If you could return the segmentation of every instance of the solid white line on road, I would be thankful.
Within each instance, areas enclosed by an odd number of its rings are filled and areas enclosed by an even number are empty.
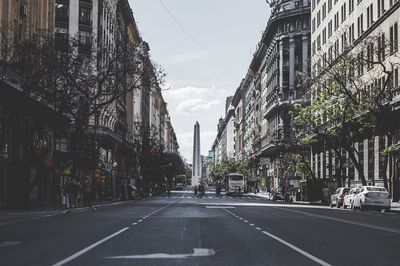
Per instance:
[[[65,264],[78,257],[94,248],[99,245],[120,234],[129,229],[129,227],[126,227],[118,231],[113,234],[106,237],[96,242],[91,245],[72,255],[66,258],[65,259],[54,264],[52,265],[55,266],[60,266]]]
[[[319,264],[325,266],[330,266],[332,265],[320,259],[301,249],[297,247],[278,237],[268,232],[264,231],[262,231],[262,233],[270,237],[283,244],[297,252],[305,256]]]
[[[283,210],[291,212],[303,214],[312,217],[314,217],[329,220],[355,225],[356,225],[369,228],[374,229],[400,234],[400,230],[395,229],[381,226],[375,225],[359,222],[348,220],[337,218],[320,215],[308,213],[308,212],[293,210],[288,209],[284,208],[276,208]]]

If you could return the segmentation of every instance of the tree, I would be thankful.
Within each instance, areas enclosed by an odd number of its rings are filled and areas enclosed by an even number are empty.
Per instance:
[[[324,145],[324,151],[333,151],[341,159],[340,148],[346,150],[354,166],[357,170],[363,185],[367,184],[363,169],[355,143],[367,136],[386,136],[390,146],[395,129],[395,117],[390,104],[398,86],[398,68],[399,60],[398,53],[394,51],[393,40],[387,40],[382,32],[360,40],[356,45],[345,50],[341,55],[321,53],[316,55],[316,60],[313,61],[313,76],[311,80],[312,89],[309,95],[311,102],[308,106],[297,106],[296,113],[296,124],[300,129],[303,143],[308,144],[319,143]],[[385,187],[389,188],[385,170],[383,178]],[[388,158],[385,154],[385,161],[384,168],[386,168]]]
[[[17,83],[21,91],[68,117],[69,121],[63,128],[49,129],[68,133],[70,140],[70,151],[73,163],[73,173],[75,173],[97,158],[98,154],[95,141],[92,137],[96,134],[97,126],[104,126],[115,132],[121,139],[125,139],[126,131],[124,119],[126,93],[142,90],[150,90],[150,84],[162,85],[165,75],[159,66],[153,65],[147,53],[143,53],[140,49],[129,44],[126,29],[115,27],[121,31],[116,35],[115,48],[108,47],[100,41],[87,37],[79,36],[69,36],[65,34],[54,34],[31,35],[20,41],[9,37],[14,35],[7,27],[1,29],[2,35],[0,41],[0,79]]]
[[[217,163],[213,166],[212,171],[215,181],[223,181],[225,178],[226,174],[235,172],[243,174],[247,176],[251,173],[252,167],[250,160],[245,160],[237,161],[233,159],[228,159],[218,163]]]

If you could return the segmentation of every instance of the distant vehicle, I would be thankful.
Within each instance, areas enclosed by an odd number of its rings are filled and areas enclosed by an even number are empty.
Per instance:
[[[134,186],[130,184],[126,184],[125,187],[127,195],[127,200],[140,199],[140,194],[138,189]]]
[[[360,189],[358,188],[351,188],[348,193],[344,196],[343,204],[343,208],[351,207],[349,208],[353,209],[354,207],[353,203],[355,195],[358,194]]]
[[[353,204],[354,208],[359,208],[361,211],[367,208],[375,208],[379,210],[384,210],[388,211],[391,207],[391,196],[388,191],[384,187],[370,186],[364,186],[360,189],[359,193],[354,196],[354,200]]]
[[[271,198],[273,201],[280,200],[285,200],[285,196],[282,190],[283,189],[274,189],[276,190],[272,190],[270,194],[271,194],[270,200]]]
[[[177,183],[175,187],[175,190],[178,191],[183,191],[184,189],[184,185],[181,183]]]
[[[243,193],[244,189],[244,184],[245,186],[244,179],[244,175],[239,173],[230,173],[225,176],[225,190],[226,194],[237,194],[241,195]]]
[[[331,207],[337,206],[335,207],[339,208],[342,206],[343,206],[344,197],[350,190],[350,188],[348,187],[339,187],[335,192],[335,193],[331,195],[330,204]]]

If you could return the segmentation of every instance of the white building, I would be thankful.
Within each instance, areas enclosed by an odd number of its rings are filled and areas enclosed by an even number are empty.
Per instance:
[[[320,75],[318,64],[327,67],[331,64],[335,64],[335,60],[345,53],[358,53],[358,49],[369,37],[380,35],[393,50],[386,60],[393,60],[393,56],[398,57],[398,35],[400,19],[400,2],[393,0],[321,0],[312,2],[312,13],[311,17],[312,25],[312,50],[313,64],[312,71],[314,76]],[[368,183],[382,185],[382,171],[383,159],[382,152],[387,144],[387,139],[382,136],[369,136],[353,144],[358,154],[358,159],[363,168],[363,173]],[[341,171],[341,175],[349,177],[351,183],[359,185],[361,182],[358,171],[349,163],[344,166],[339,167],[339,159],[318,147],[313,147],[311,162],[315,173],[318,178],[326,178],[331,177]],[[369,74],[370,68],[360,63],[356,68],[359,79],[367,80],[370,78]],[[378,56],[372,49],[380,46],[374,42],[371,51],[363,51],[367,53],[371,52],[371,57]],[[349,155],[346,151],[342,150],[341,154],[344,161],[349,162]],[[397,69],[394,73],[394,86],[398,87],[398,74]],[[317,87],[313,87],[313,96],[317,97],[316,91]],[[387,176],[392,176],[388,167]]]

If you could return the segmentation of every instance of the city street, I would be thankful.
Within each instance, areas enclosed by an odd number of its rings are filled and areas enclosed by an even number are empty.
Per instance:
[[[214,193],[208,192],[206,198],[195,198],[190,191],[172,192],[170,199],[166,195],[100,208],[76,210],[68,213],[59,212],[53,215],[43,215],[26,219],[0,223],[0,256],[2,265],[197,265],[398,265],[400,260],[398,245],[400,238],[400,215],[392,213],[364,212],[330,208],[323,206],[311,206],[287,204],[249,195],[237,198],[225,195],[221,198],[216,198]]]

